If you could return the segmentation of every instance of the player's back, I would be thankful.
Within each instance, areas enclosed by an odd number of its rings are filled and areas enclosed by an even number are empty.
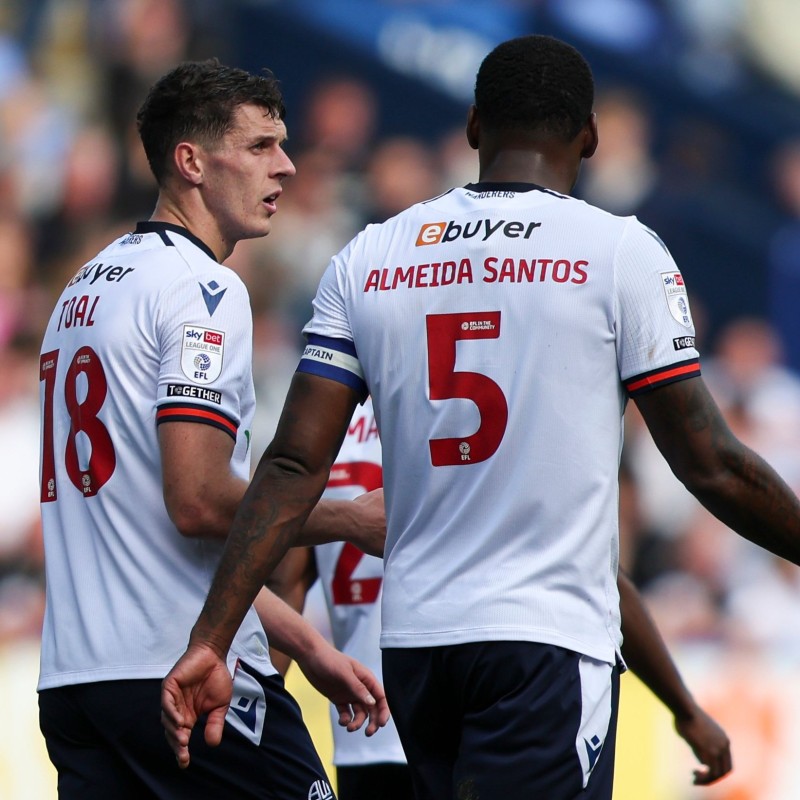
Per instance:
[[[556,644],[612,661],[619,639],[616,586],[617,548],[617,472],[625,398],[623,380],[675,360],[669,327],[686,332],[674,317],[666,322],[646,305],[637,313],[627,298],[640,292],[665,299],[659,270],[676,269],[661,245],[635,219],[614,217],[579,201],[531,185],[480,185],[454,190],[361,233],[334,261],[322,283],[309,333],[352,339],[373,400],[381,434],[389,526],[384,591],[383,646],[422,646],[492,639],[531,639]],[[635,351],[638,326],[644,342],[659,341],[658,346]],[[642,251],[642,264],[630,255]]]
[[[199,241],[152,223],[116,241],[78,271],[60,296],[44,337],[40,371],[43,427],[42,476],[42,509],[47,571],[47,605],[43,637],[41,687],[108,679],[162,677],[180,653],[206,593],[222,545],[181,536],[169,518],[164,501],[156,420],[158,414],[198,414],[229,426],[235,439],[242,428],[230,467],[243,478],[248,478],[248,454],[244,433],[253,412],[253,395],[249,372],[249,319],[240,320],[246,289],[229,269],[217,264]],[[227,337],[244,338],[243,353],[224,352]]]

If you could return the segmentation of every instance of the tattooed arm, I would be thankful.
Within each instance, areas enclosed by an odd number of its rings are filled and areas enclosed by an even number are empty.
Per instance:
[[[734,436],[701,378],[696,377],[668,385],[636,397],[636,403],[659,449],[674,473],[686,487],[712,514],[743,537],[796,564],[800,564],[800,504],[797,497],[775,471],[763,459]]]
[[[356,394],[342,383],[296,372],[274,438],[260,462],[238,510],[203,609],[191,633],[188,649],[164,680],[162,691],[162,722],[181,767],[189,764],[188,737],[199,715],[208,713],[204,736],[209,744],[219,744],[231,692],[230,679],[225,660],[232,639],[251,603],[288,548],[301,542],[301,529],[324,490],[332,464],[339,449],[357,401]],[[384,723],[385,703],[380,706],[362,682],[359,699],[369,716],[369,730]],[[373,718],[374,712],[384,719]]]

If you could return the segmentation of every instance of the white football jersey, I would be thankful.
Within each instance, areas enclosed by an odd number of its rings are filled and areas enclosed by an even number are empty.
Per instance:
[[[385,647],[435,646],[487,640],[529,640],[557,645],[612,663],[621,640],[616,580],[618,561],[618,465],[622,442],[622,418],[627,396],[700,373],[686,288],[678,268],[660,239],[633,217],[617,217],[576,199],[529,184],[482,184],[455,189],[411,208],[380,225],[370,225],[333,258],[320,284],[299,370],[334,378],[372,396],[382,443],[388,531],[385,565],[381,644]]]
[[[210,249],[183,228],[150,221],[110,245],[77,272],[60,297],[45,333],[40,364],[42,424],[41,496],[46,565],[46,600],[39,688],[116,679],[163,678],[185,649],[191,628],[201,609],[224,544],[221,540],[190,539],[180,535],[168,516],[164,503],[157,426],[161,421],[178,420],[215,425],[236,441],[230,469],[245,481],[249,478],[249,430],[255,405],[251,373],[252,323],[247,290],[234,272],[216,262]],[[268,674],[274,674],[262,626],[252,608],[232,645],[231,660],[239,657]]]
[[[357,659],[382,680],[382,668],[379,642],[381,627],[381,613],[380,609],[383,560],[366,554],[351,543],[333,542],[314,548],[317,570],[328,610],[333,641],[337,649]],[[367,401],[356,409],[328,482],[324,497],[334,499],[351,499],[382,486],[381,447],[371,401]],[[405,756],[392,718],[379,734],[369,739],[362,734],[349,733],[338,725],[338,715],[331,706],[334,753],[333,763],[339,766],[355,766],[378,763],[405,763]]]

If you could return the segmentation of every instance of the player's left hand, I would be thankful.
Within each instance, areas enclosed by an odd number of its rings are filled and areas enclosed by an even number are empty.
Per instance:
[[[211,746],[217,746],[221,741],[225,718],[232,695],[232,680],[225,662],[213,649],[204,645],[191,645],[164,679],[162,683],[161,704],[161,720],[169,743],[175,754],[179,766],[184,769],[190,763],[189,741],[192,730],[201,714],[208,714],[205,726],[205,741]]]
[[[719,724],[697,705],[692,716],[675,720],[675,726],[678,733],[690,746],[703,767],[694,770],[694,784],[704,786],[716,782],[732,770],[732,758],[729,738]]]
[[[357,731],[367,722],[366,735],[371,736],[387,723],[390,714],[383,687],[373,673],[358,661],[338,651],[325,642],[323,646],[298,660],[298,665],[311,684],[334,704],[339,714],[339,724],[351,732]]]

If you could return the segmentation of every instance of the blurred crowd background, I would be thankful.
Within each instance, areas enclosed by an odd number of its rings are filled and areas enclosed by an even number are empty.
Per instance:
[[[617,214],[634,214],[658,232],[675,257],[689,287],[704,375],[734,430],[800,491],[800,4],[795,0],[461,0],[3,0],[0,4],[0,513],[0,675],[19,651],[37,643],[44,599],[38,499],[38,351],[46,319],[66,280],[103,245],[150,215],[157,194],[135,132],[135,113],[151,82],[181,60],[213,57],[255,71],[270,67],[282,82],[288,106],[289,151],[298,172],[286,185],[269,238],[239,244],[229,263],[249,285],[255,317],[255,370],[259,403],[254,449],[257,455],[269,440],[301,346],[300,329],[310,315],[312,294],[330,256],[367,222],[384,220],[406,206],[477,178],[476,160],[462,134],[475,71],[482,57],[500,40],[526,32],[551,33],[572,42],[587,55],[596,73],[600,148],[583,170],[576,194]],[[703,797],[733,800],[787,800],[798,795],[788,776],[799,738],[800,676],[800,569],[764,553],[724,529],[675,481],[631,406],[623,456],[621,506],[622,563],[633,576],[694,690],[733,733],[736,773]],[[636,798],[693,798],[686,769],[676,778],[654,757],[660,789],[641,789]],[[19,759],[0,741],[0,791],[11,773]],[[13,797],[35,798],[31,785]]]

